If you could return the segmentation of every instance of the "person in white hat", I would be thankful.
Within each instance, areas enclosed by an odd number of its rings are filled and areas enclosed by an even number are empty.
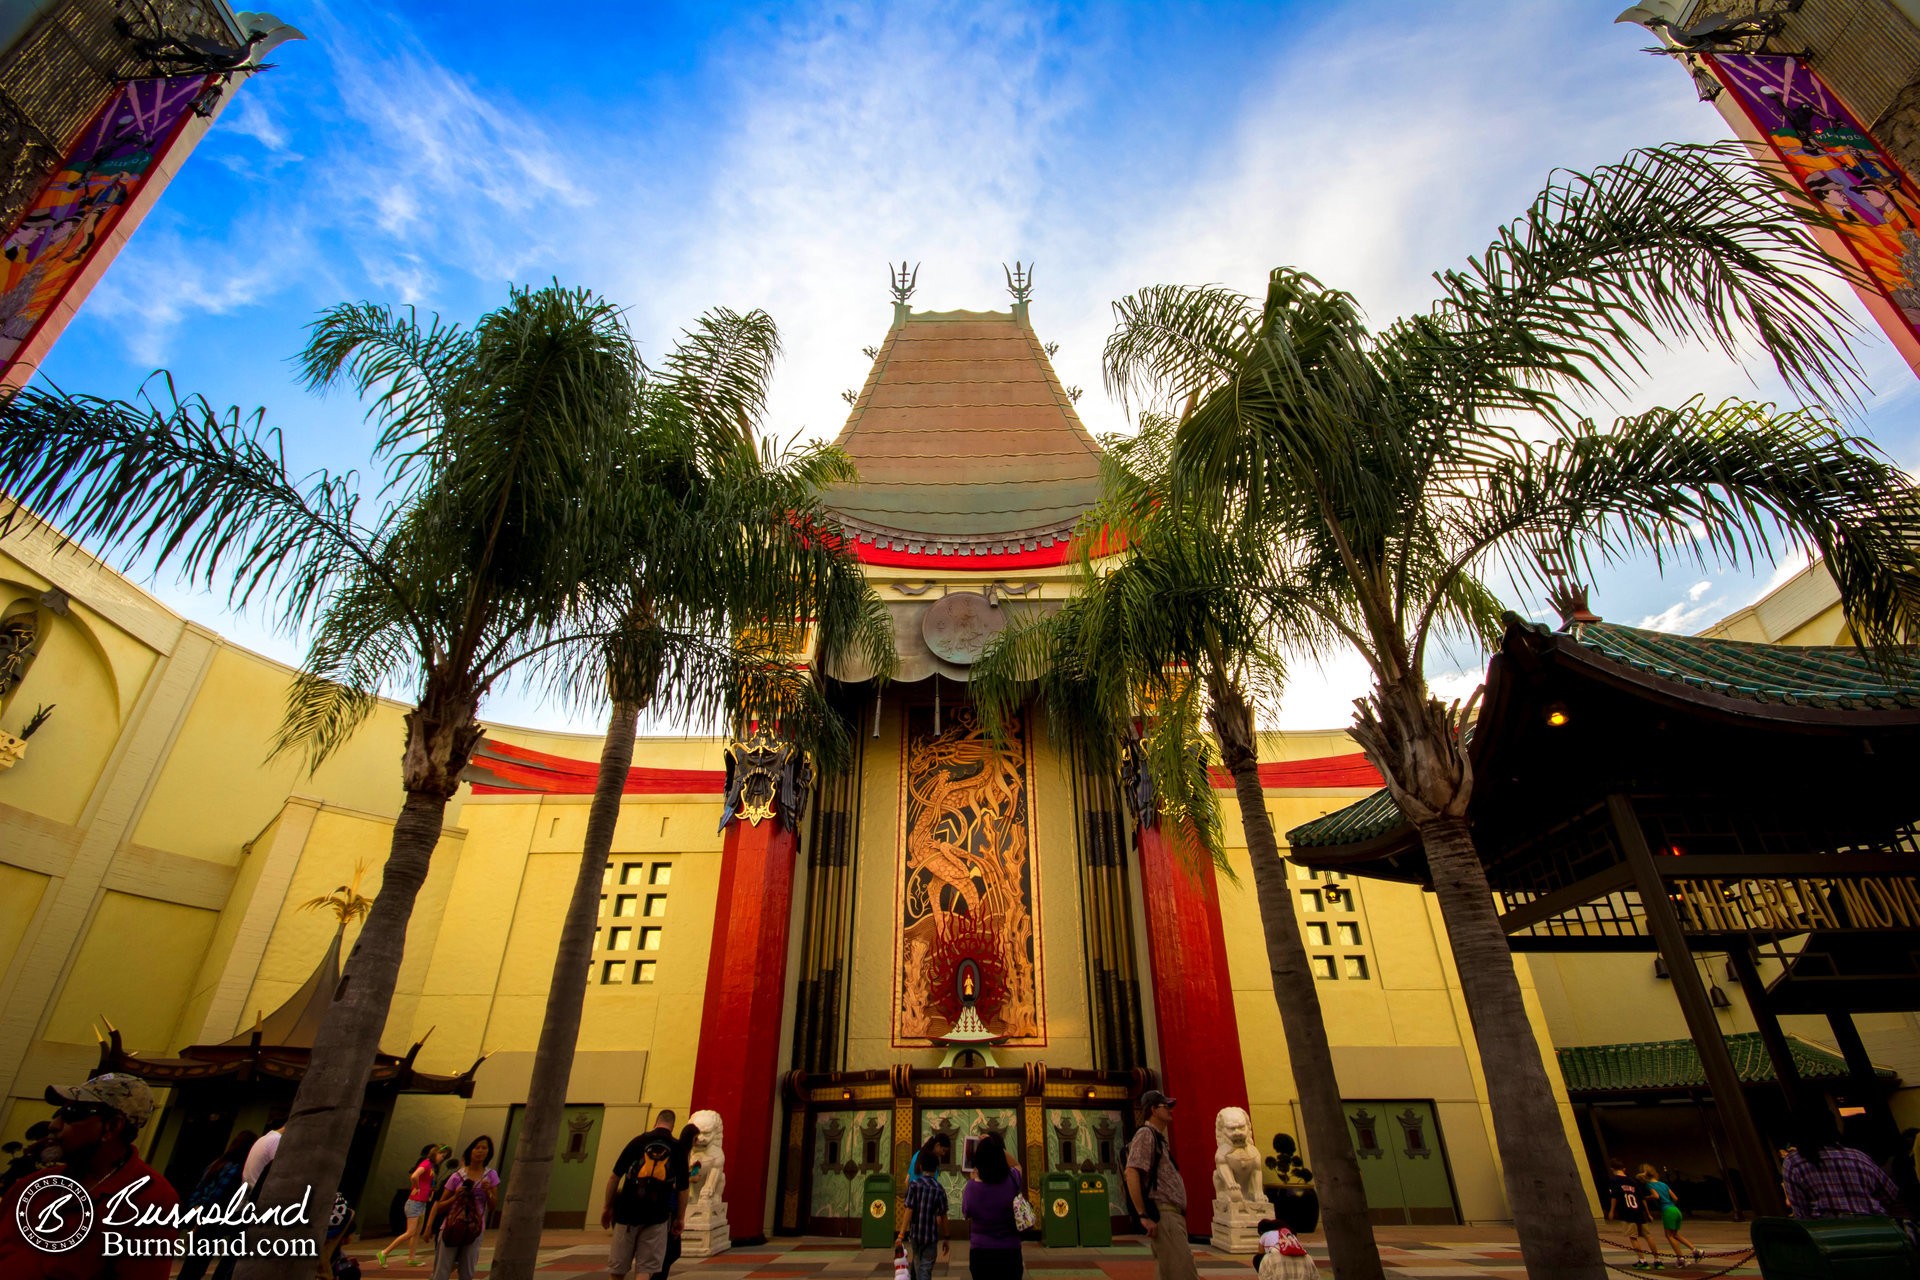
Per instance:
[[[152,1094],[142,1079],[109,1072],[73,1086],[50,1086],[44,1096],[56,1107],[49,1134],[62,1159],[12,1188],[0,1208],[0,1275],[10,1280],[165,1280],[175,1260],[163,1243],[177,1236],[171,1228],[110,1227],[106,1217],[152,1208],[169,1215],[180,1201],[172,1185],[140,1158],[134,1143],[155,1110]],[[107,1256],[106,1243],[109,1234],[121,1236],[113,1256]]]

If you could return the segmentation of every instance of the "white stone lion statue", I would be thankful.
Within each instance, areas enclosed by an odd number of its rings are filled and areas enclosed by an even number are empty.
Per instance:
[[[1250,1202],[1265,1208],[1267,1204],[1262,1185],[1262,1159],[1252,1140],[1250,1115],[1240,1107],[1226,1107],[1218,1112],[1215,1125],[1216,1144],[1214,1182],[1216,1198],[1234,1205]]]
[[[687,1216],[689,1220],[725,1220],[724,1196],[725,1184],[724,1125],[718,1111],[701,1110],[692,1113],[691,1122],[699,1131],[688,1157],[690,1167],[697,1165],[699,1171],[691,1184]]]

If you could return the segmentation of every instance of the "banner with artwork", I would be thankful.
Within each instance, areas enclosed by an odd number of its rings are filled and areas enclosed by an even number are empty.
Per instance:
[[[1876,289],[1900,313],[1910,333],[1920,339],[1920,207],[1920,192],[1806,63],[1790,56],[1718,54],[1707,59],[1747,116],[1766,138],[1801,188],[1831,213],[1837,232],[1853,255],[1867,285]]]
[[[208,82],[205,75],[137,80],[121,85],[95,115],[0,244],[0,376],[4,376],[20,352],[55,311],[92,258],[107,240],[191,116],[191,109]]]
[[[996,1041],[1018,1046],[1045,1045],[1040,941],[1037,930],[1037,873],[1031,826],[1030,767],[1023,733],[1016,723],[1005,745],[996,745],[980,727],[971,707],[951,708],[936,732],[933,708],[909,708],[905,733],[901,849],[897,883],[893,1044],[901,1048],[949,1037],[967,1010]]]

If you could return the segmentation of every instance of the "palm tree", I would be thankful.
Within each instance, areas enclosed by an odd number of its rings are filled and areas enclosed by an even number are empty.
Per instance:
[[[827,447],[777,455],[753,443],[779,343],[772,321],[760,311],[739,315],[720,308],[704,317],[644,383],[628,447],[608,476],[645,496],[620,506],[637,517],[628,528],[608,528],[608,567],[583,594],[582,608],[614,620],[605,642],[588,652],[606,682],[611,708],[581,861],[557,951],[493,1263],[493,1276],[521,1280],[533,1273],[584,998],[583,980],[594,938],[599,899],[641,714],[650,710],[697,718],[722,707],[737,724],[746,716],[766,718],[830,766],[843,762],[845,731],[809,681],[794,681],[791,662],[811,626],[825,655],[856,645],[878,673],[892,669],[893,637],[883,606],[837,538],[816,497],[822,485],[854,478],[844,456]]]
[[[328,894],[317,896],[301,904],[300,909],[304,911],[326,911],[335,915],[339,928],[343,933],[346,926],[355,920],[364,918],[371,909],[373,901],[360,892],[366,874],[366,865],[363,860],[355,863],[352,877],[347,884],[338,886]]]
[[[1263,301],[1215,288],[1149,288],[1122,301],[1105,356],[1110,387],[1185,406],[1174,444],[1172,499],[1262,550],[1269,588],[1365,655],[1374,685],[1359,703],[1353,733],[1422,837],[1485,1073],[1509,1201],[1531,1274],[1598,1278],[1604,1272],[1588,1206],[1466,816],[1473,780],[1462,731],[1471,709],[1435,699],[1423,673],[1429,645],[1446,636],[1495,642],[1500,611],[1484,574],[1540,581],[1540,548],[1574,566],[1651,551],[1659,562],[1754,563],[1786,537],[1826,554],[1855,627],[1874,644],[1895,641],[1920,613],[1920,504],[1910,483],[1865,441],[1847,436],[1824,412],[1733,402],[1647,409],[1602,426],[1578,412],[1579,396],[1629,390],[1647,344],[1672,337],[1763,349],[1801,395],[1847,395],[1858,385],[1839,312],[1820,286],[1826,263],[1783,210],[1777,185],[1735,146],[1646,149],[1590,174],[1557,174],[1525,213],[1464,269],[1440,274],[1441,301],[1372,335],[1349,298],[1289,269],[1273,271]]]
[[[351,476],[289,475],[273,432],[196,397],[134,404],[29,388],[0,403],[0,488],[20,504],[5,519],[59,521],[69,537],[133,564],[167,565],[208,584],[226,580],[234,607],[262,600],[293,629],[315,620],[306,658],[292,685],[274,751],[301,751],[312,767],[340,747],[367,717],[382,686],[412,687],[402,758],[403,803],[377,893],[336,990],[263,1190],[263,1203],[331,1203],[394,990],[409,918],[462,770],[481,736],[477,704],[495,683],[580,637],[565,630],[575,593],[595,568],[591,522],[611,518],[603,502],[583,502],[627,429],[640,383],[631,341],[614,307],[588,293],[557,287],[512,290],[507,303],[468,330],[370,304],[341,305],[322,314],[300,359],[309,385],[319,391],[345,383],[367,397],[387,476],[368,514]],[[304,1274],[306,1263],[255,1258],[242,1265],[246,1274]]]
[[[1318,992],[1260,781],[1253,704],[1278,691],[1285,670],[1271,640],[1288,606],[1279,593],[1246,590],[1264,585],[1261,559],[1188,507],[1166,501],[1172,421],[1148,416],[1137,437],[1106,440],[1104,502],[1083,520],[1081,579],[1075,595],[1055,614],[1021,622],[1002,633],[971,671],[969,685],[987,727],[997,735],[1030,692],[1080,754],[1091,776],[1113,776],[1120,729],[1141,716],[1139,750],[1161,811],[1160,824],[1182,859],[1212,858],[1224,869],[1219,816],[1200,733],[1202,719],[1212,728],[1222,762],[1233,780],[1255,885],[1271,980],[1319,1185],[1329,1248],[1343,1278],[1383,1275],[1356,1156],[1350,1143]],[[1117,565],[1097,565],[1089,551],[1102,540],[1127,548]],[[1287,625],[1287,634],[1311,632],[1316,622],[1310,614]]]

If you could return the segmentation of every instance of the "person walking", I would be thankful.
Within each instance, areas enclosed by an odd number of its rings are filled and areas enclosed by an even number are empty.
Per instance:
[[[186,1207],[201,1209],[227,1205],[241,1187],[245,1158],[258,1136],[251,1131],[244,1130],[234,1136],[222,1155],[209,1163],[187,1198]],[[191,1243],[175,1280],[198,1280],[206,1271],[212,1259],[212,1251],[206,1247],[213,1241],[231,1239],[239,1234],[238,1229],[221,1226],[194,1226],[189,1233]]]
[[[1609,1175],[1601,1186],[1601,1199],[1606,1205],[1606,1220],[1620,1222],[1626,1226],[1628,1243],[1636,1255],[1635,1269],[1658,1268],[1657,1253],[1650,1232],[1644,1190],[1635,1179],[1627,1175],[1624,1161],[1616,1157],[1608,1163]]]
[[[681,1234],[688,1194],[687,1158],[674,1133],[675,1112],[663,1110],[657,1114],[654,1128],[632,1139],[618,1157],[606,1185],[601,1225],[613,1233],[607,1266],[611,1280],[623,1280],[631,1271],[650,1278],[664,1268],[669,1240]]]
[[[15,1184],[0,1205],[0,1278],[17,1280],[165,1280],[172,1267],[176,1230],[164,1224],[176,1213],[180,1198],[167,1180],[141,1159],[135,1146],[138,1134],[154,1113],[154,1101],[145,1081],[123,1073],[106,1073],[78,1085],[48,1087],[44,1097],[57,1108],[49,1127],[50,1146],[59,1148],[63,1158]],[[81,1206],[82,1198],[43,1180],[54,1173],[78,1183],[93,1205],[104,1207],[121,1196],[125,1211],[153,1216],[154,1226],[136,1222],[120,1232],[93,1229]],[[75,1240],[58,1252],[46,1249],[47,1240]],[[118,1256],[107,1255],[107,1241],[115,1240]]]
[[[490,1136],[483,1135],[470,1142],[462,1154],[460,1166],[448,1178],[438,1201],[433,1205],[428,1218],[430,1233],[437,1227],[433,1280],[447,1280],[457,1267],[460,1280],[474,1280],[486,1221],[496,1206],[500,1177],[489,1165],[495,1150]]]
[[[384,1269],[389,1255],[404,1243],[407,1248],[406,1266],[416,1266],[416,1246],[425,1240],[426,1215],[433,1196],[435,1166],[441,1147],[435,1143],[427,1143],[422,1149],[409,1178],[408,1196],[404,1208],[406,1231],[376,1253],[378,1265]]]
[[[1130,1203],[1142,1222],[1154,1260],[1156,1280],[1198,1280],[1186,1226],[1186,1190],[1171,1149],[1169,1133],[1175,1100],[1157,1090],[1149,1090],[1140,1099],[1146,1120],[1128,1144],[1124,1174]]]
[[[990,1133],[978,1142],[973,1159],[973,1177],[962,1191],[962,1213],[970,1222],[969,1268],[972,1280],[1018,1280],[1023,1274],[1021,1235],[1015,1219],[1014,1201],[1024,1194],[1024,1180],[1020,1170],[1010,1163],[1002,1137]],[[923,1151],[922,1167],[928,1157]]]
[[[940,1151],[932,1139],[915,1156],[905,1195],[908,1218],[903,1230],[896,1235],[896,1246],[904,1245],[908,1251],[911,1280],[930,1280],[936,1256],[947,1257],[951,1247],[943,1236],[943,1227],[950,1210],[949,1196],[938,1176],[942,1166]]]
[[[1832,1116],[1823,1102],[1803,1104],[1799,1119],[1799,1140],[1783,1166],[1783,1181],[1793,1218],[1812,1219],[1860,1215],[1903,1217],[1897,1186],[1867,1153],[1842,1144]]]
[[[690,1123],[682,1128],[677,1140],[681,1158],[684,1163],[690,1200],[692,1183],[700,1175],[701,1163],[693,1159],[692,1153],[700,1135],[699,1126]],[[652,1280],[667,1280],[675,1263],[681,1258],[683,1250],[683,1235],[679,1232],[669,1232],[663,1263],[659,1271],[653,1273]]]
[[[1680,1231],[1684,1216],[1678,1204],[1676,1195],[1651,1164],[1642,1163],[1638,1171],[1638,1179],[1646,1191],[1644,1200],[1650,1215],[1657,1215],[1677,1264],[1684,1261],[1701,1259],[1703,1252],[1692,1244]],[[1683,1257],[1682,1247],[1689,1251],[1690,1257]]]

